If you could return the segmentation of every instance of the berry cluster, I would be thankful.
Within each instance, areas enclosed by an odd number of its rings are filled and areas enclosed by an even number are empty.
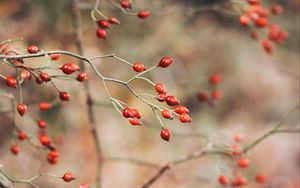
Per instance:
[[[249,8],[242,9],[242,13],[243,13],[240,17],[240,24],[245,27],[247,27],[251,26],[252,30],[251,33],[251,37],[257,41],[260,37],[261,39],[261,43],[266,53],[270,54],[274,53],[273,52],[272,42],[276,44],[278,44],[282,43],[286,39],[288,35],[286,31],[282,30],[279,25],[275,24],[271,24],[269,20],[270,20],[271,15],[276,15],[280,14],[283,10],[282,6],[275,4],[270,8],[267,8],[262,5],[261,4],[260,0],[248,0]],[[262,35],[261,37],[259,36]]]
[[[213,74],[209,77],[208,81],[211,86],[213,86],[213,90],[211,91],[210,96],[205,92],[198,92],[196,95],[197,98],[199,102],[203,103],[206,102],[211,102],[220,100],[223,96],[223,92],[216,87],[221,83],[221,76],[218,74]]]
[[[243,174],[241,170],[243,169],[247,169],[248,168],[250,164],[250,160],[244,155],[241,149],[241,147],[238,143],[243,142],[242,138],[240,134],[236,134],[234,137],[234,140],[236,143],[232,145],[231,154],[233,157],[235,161],[235,168],[238,170],[234,170],[232,175],[230,177],[225,175],[220,175],[218,179],[219,183],[224,186],[233,187],[239,187],[244,186],[246,185],[248,180],[247,179]],[[266,177],[263,173],[258,173],[253,179],[259,184],[265,184],[266,182]]]

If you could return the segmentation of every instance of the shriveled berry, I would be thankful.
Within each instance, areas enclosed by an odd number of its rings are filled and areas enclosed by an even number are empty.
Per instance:
[[[120,22],[116,17],[110,16],[108,19],[109,23],[119,25],[120,23]]]
[[[14,144],[13,144],[10,149],[11,151],[14,155],[18,155],[18,154],[20,151],[20,147],[18,145]]]
[[[251,38],[255,40],[257,40],[259,37],[259,33],[255,31],[252,31],[250,34]]]
[[[150,16],[150,12],[146,10],[142,10],[136,15],[141,19],[145,19],[149,17]]]
[[[157,93],[161,94],[165,94],[167,91],[165,85],[161,83],[157,83],[156,85],[155,83],[155,89]]]
[[[81,72],[77,75],[76,79],[77,81],[82,82],[88,79],[88,74],[85,72]]]
[[[134,115],[131,109],[129,108],[124,108],[122,112],[123,116],[123,117],[128,118],[134,117]]]
[[[72,173],[68,172],[64,174],[62,178],[65,182],[70,182],[75,179],[74,175]]]
[[[146,66],[140,62],[136,62],[135,64],[134,62],[133,69],[134,71],[138,72],[142,72],[146,70]]]
[[[22,103],[17,105],[17,109],[18,113],[22,116],[24,116],[24,114],[25,114],[27,109],[27,105],[26,105]]]
[[[62,92],[59,92],[59,96],[62,101],[69,101],[70,97],[69,93],[68,93],[64,91],[60,91]]]
[[[227,176],[223,175],[222,175],[220,176],[219,176],[218,180],[221,185],[227,185],[229,182],[229,178]]]
[[[7,85],[8,86],[14,88],[18,87],[17,86],[17,81],[14,77],[8,76],[7,76],[5,80],[5,81]]]
[[[198,92],[196,96],[199,102],[206,102],[208,99],[208,95],[207,94],[203,92],[199,92],[199,94]]]
[[[189,111],[185,106],[179,105],[181,106],[177,106],[174,110],[174,112],[176,112],[178,114],[189,113]]]
[[[99,27],[103,29],[107,29],[110,28],[110,23],[106,20],[102,20],[104,19],[100,20],[97,22],[97,23]]]
[[[162,139],[166,141],[169,141],[170,139],[171,133],[168,129],[164,128],[162,129],[160,134]]]
[[[39,108],[41,111],[45,111],[50,109],[52,106],[50,103],[46,102],[42,102],[40,103],[39,104]]]
[[[97,33],[97,37],[101,39],[106,39],[106,31],[103,29],[98,29],[96,35]]]
[[[179,120],[183,123],[190,123],[192,120],[188,114],[184,113],[179,115]]]
[[[177,97],[171,96],[167,96],[166,99],[166,103],[170,106],[174,106],[179,104],[179,101],[175,98]]]
[[[138,118],[134,117],[133,118],[129,118],[128,120],[130,124],[136,126],[141,125],[141,122]]]
[[[159,67],[166,68],[172,64],[174,60],[172,59],[174,58],[168,57],[163,57],[160,61],[158,65]]]
[[[38,47],[35,45],[32,45],[28,46],[28,50],[27,48],[28,53],[33,54],[38,53],[40,51]]]
[[[27,137],[25,133],[23,131],[19,131],[18,135],[18,139],[21,140],[25,140]]]
[[[169,110],[162,110],[161,113],[164,118],[169,119],[173,119],[173,116],[171,111]]]

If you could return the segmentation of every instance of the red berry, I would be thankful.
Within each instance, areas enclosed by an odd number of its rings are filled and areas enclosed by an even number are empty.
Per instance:
[[[51,80],[51,78],[49,74],[45,72],[43,72],[39,74],[40,77],[42,81],[47,82]]]
[[[171,111],[169,110],[162,110],[162,112],[161,113],[164,118],[169,119],[173,119],[173,116]]]
[[[75,70],[76,72],[77,64],[75,68],[74,65],[76,64],[71,63],[67,63],[63,65],[60,69],[66,74],[71,74],[75,72]]]
[[[162,93],[161,94],[157,94],[157,100],[160,102],[164,102],[166,99],[167,95]]]
[[[36,83],[38,84],[42,84],[44,82],[41,78],[37,77],[36,78]]]
[[[229,180],[227,176],[223,175],[221,175],[221,177],[220,175],[218,179],[220,184],[223,185],[227,185],[229,182]]]
[[[250,162],[249,161],[247,158],[243,157],[242,157],[238,159],[237,162],[237,163],[240,168],[247,168],[248,167]]]
[[[72,173],[68,172],[64,174],[62,178],[65,182],[69,182],[75,179],[75,178]]]
[[[271,54],[272,54],[273,50],[271,43],[268,39],[266,39],[262,41],[262,45],[266,53]]]
[[[25,133],[23,131],[19,131],[18,135],[18,139],[21,140],[25,140],[27,137]]]
[[[18,155],[18,154],[20,151],[20,147],[18,145],[14,144],[13,144],[10,149],[11,151],[14,155]]]
[[[146,10],[142,10],[136,15],[141,19],[145,19],[150,16],[150,12]]]
[[[242,136],[240,134],[236,134],[235,136],[234,134],[234,141],[237,142],[241,142],[242,140]]]
[[[245,16],[247,15],[243,15],[241,16],[240,17],[240,23],[241,25],[246,27],[247,26],[248,26],[250,21],[249,17]]]
[[[259,18],[255,20],[255,22],[256,26],[262,28],[267,26],[268,24],[268,20],[264,17],[259,17]]]
[[[23,104],[18,104],[17,106],[17,110],[20,115],[23,116],[25,113],[27,109],[27,105]]]
[[[216,74],[214,74],[210,76],[209,81],[211,84],[216,85],[220,83],[221,82],[221,78],[220,75]]]
[[[135,116],[134,115],[131,109],[129,108],[124,108],[122,112],[123,116],[123,117],[127,118],[131,118]]]
[[[45,121],[44,120],[41,120],[37,121],[37,124],[39,128],[45,128],[47,125]]]
[[[183,123],[190,123],[192,120],[188,114],[184,113],[179,115],[179,120]]]
[[[90,185],[86,184],[81,184],[76,188],[91,188]]]
[[[88,76],[86,72],[82,72],[78,74],[76,80],[80,82],[82,82],[88,79]]]
[[[140,62],[136,62],[133,66],[133,70],[137,72],[142,72],[146,70],[146,66],[144,65]]]
[[[132,125],[136,126],[141,125],[141,122],[138,118],[134,117],[133,118],[129,118],[129,123]]]
[[[165,68],[172,64],[174,60],[172,59],[174,58],[168,57],[163,57],[160,61],[158,65],[160,67]]]
[[[247,184],[247,179],[243,177],[237,177],[233,179],[232,184],[234,186],[243,186]]]
[[[196,96],[199,102],[206,102],[208,99],[208,95],[207,94],[203,92],[199,92],[199,94],[198,92]]]
[[[248,3],[251,5],[255,5],[260,4],[260,0],[248,0]]]
[[[99,20],[97,23],[99,27],[103,29],[107,29],[110,28],[110,23],[106,20]]]
[[[31,73],[30,72],[26,70],[22,70],[20,74],[20,75],[23,80],[29,79],[31,77]]]
[[[166,99],[166,103],[170,106],[174,106],[179,104],[179,101],[173,96],[167,96]]]
[[[272,14],[276,15],[282,13],[283,9],[281,5],[277,4],[274,4],[271,9]]]
[[[241,147],[238,145],[234,144],[233,146],[232,144],[232,151],[233,149],[232,153],[233,155],[238,156],[242,154],[241,151]]]
[[[155,84],[155,89],[157,93],[161,94],[165,94],[167,91],[164,84],[160,83],[156,83],[158,84]]]
[[[8,86],[14,88],[18,87],[17,86],[17,80],[13,77],[10,76],[6,77],[5,81],[7,85]]]
[[[127,8],[130,9],[132,8],[132,5],[130,1],[128,0],[122,0],[120,3],[121,7],[127,9]]]
[[[109,17],[108,21],[110,22],[108,23],[119,25],[120,23],[120,21],[115,17],[111,16],[112,17]]]
[[[265,184],[266,182],[266,176],[263,174],[257,174],[255,178],[256,182],[260,184]]]
[[[51,108],[53,106],[49,103],[47,102],[43,102],[39,104],[39,108],[41,111],[45,111]]]
[[[62,101],[69,101],[70,97],[69,93],[68,93],[64,91],[60,91],[62,92],[59,92],[59,96]]]
[[[40,51],[38,47],[34,45],[30,45],[27,50],[29,52],[27,53],[33,54],[38,53]]]
[[[162,129],[160,134],[162,139],[166,141],[169,141],[170,139],[171,133],[168,129],[164,128]]]
[[[49,146],[51,143],[51,141],[49,137],[50,136],[44,135],[39,138],[41,144],[45,146]]]
[[[211,98],[214,100],[218,100],[222,98],[223,94],[220,90],[213,90],[211,94]]]
[[[57,163],[58,162],[58,158],[59,154],[57,151],[53,150],[54,151],[50,151],[47,156],[47,159],[49,163],[53,165]]]
[[[133,116],[139,119],[141,118],[141,116],[138,110],[133,108],[132,107],[131,111],[133,114]]]
[[[102,29],[98,29],[96,35],[97,33],[97,37],[101,39],[106,39],[106,31]]]
[[[175,112],[178,114],[189,113],[189,110],[184,106],[179,106],[175,108],[174,111]]]
[[[60,58],[61,54],[50,54],[51,60],[54,61],[58,60]]]

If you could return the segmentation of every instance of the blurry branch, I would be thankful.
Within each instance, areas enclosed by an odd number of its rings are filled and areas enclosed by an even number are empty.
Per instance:
[[[279,122],[277,125],[276,125],[271,129],[265,133],[257,139],[251,143],[244,147],[242,151],[246,153],[246,152],[250,150],[264,140],[270,136],[275,134],[278,133],[287,133],[294,132],[299,133],[299,130],[290,130],[280,129],[286,122],[294,112],[298,110],[300,104],[298,104],[290,110]]]
[[[97,187],[101,187],[102,181],[102,163],[103,165],[102,156],[102,149],[100,137],[97,128],[95,116],[95,113],[93,109],[93,98],[92,98],[90,82],[85,82],[84,85],[84,89],[86,97],[87,112],[89,124],[93,138],[93,139],[95,143],[97,154],[97,177],[96,181]],[[84,55],[83,46],[82,34],[81,23],[81,10],[79,6],[79,1],[77,0],[71,0],[72,19],[72,23],[74,31],[75,39],[75,43],[77,50],[80,55]],[[84,62],[80,60],[80,66],[84,72],[86,70],[86,66]]]
[[[141,166],[152,167],[156,168],[161,166],[160,165],[153,163],[148,162],[141,160],[130,158],[114,157],[105,157],[104,160],[115,162],[125,162],[136,165]]]

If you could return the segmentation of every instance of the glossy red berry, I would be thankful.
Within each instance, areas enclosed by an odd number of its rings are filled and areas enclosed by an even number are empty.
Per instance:
[[[238,159],[237,162],[237,163],[240,168],[247,168],[248,167],[250,162],[249,161],[247,158],[243,157],[242,157]]]
[[[163,57],[160,61],[158,65],[160,67],[165,68],[171,65],[173,62],[174,61],[173,58],[169,57]]]
[[[49,74],[45,72],[43,72],[39,74],[41,80],[45,82],[47,82],[51,80],[51,78]]]
[[[259,18],[255,20],[255,23],[257,27],[262,28],[267,26],[268,25],[268,21],[267,18],[263,17],[259,17]]]
[[[37,120],[37,124],[39,128],[46,128],[47,125],[45,121],[43,120],[39,120],[38,122]]]
[[[50,151],[47,156],[47,159],[49,163],[53,165],[57,163],[58,161],[59,153],[57,151],[53,150],[54,151]]]
[[[257,174],[255,178],[255,181],[259,184],[265,184],[266,182],[266,176],[263,174]]]
[[[23,131],[19,131],[18,135],[18,139],[21,140],[25,140],[27,137],[25,133]]]
[[[60,59],[61,55],[62,54],[50,54],[50,57],[52,61],[55,61]]]
[[[160,94],[164,94],[168,92],[167,91],[165,85],[161,83],[157,83],[156,85],[155,83],[155,91]]]
[[[270,41],[267,39],[266,39],[262,41],[262,45],[266,53],[271,54],[273,53],[273,48]]]
[[[163,93],[159,93],[158,95],[157,93],[157,100],[160,102],[164,102],[166,99],[167,95]]]
[[[136,15],[141,19],[145,19],[149,17],[150,16],[150,12],[146,10],[142,10]]]
[[[85,72],[80,72],[77,76],[76,80],[80,82],[82,82],[88,79],[88,74]]]
[[[69,101],[70,97],[69,93],[68,93],[64,91],[60,91],[62,92],[59,92],[59,96],[62,101]]]
[[[27,109],[27,105],[23,104],[18,104],[17,106],[17,110],[20,115],[23,116],[25,115],[23,114],[25,114]]]
[[[160,134],[162,139],[166,141],[169,141],[170,139],[171,133],[168,129],[164,128],[162,129]]]
[[[99,20],[97,23],[99,27],[103,29],[107,29],[110,28],[110,23],[106,20]]]
[[[199,94],[198,92],[196,96],[199,102],[206,102],[208,99],[208,95],[207,94],[203,92],[199,92]]]
[[[132,5],[130,1],[128,0],[122,0],[120,3],[121,7],[125,9],[131,9],[132,7]]]
[[[241,25],[246,27],[247,26],[248,26],[250,22],[250,18],[245,15],[241,15],[243,16],[240,16],[240,23]]]
[[[29,52],[27,53],[33,54],[38,53],[40,51],[39,48],[35,45],[30,45],[27,50]]]
[[[221,82],[221,78],[219,74],[214,74],[210,76],[209,80],[210,84],[216,85],[220,83]]]
[[[179,114],[189,113],[189,111],[185,106],[179,105],[181,106],[177,106],[174,110],[174,113],[175,111],[178,115]]]
[[[77,64],[75,68],[74,65],[76,64],[71,63],[67,63],[63,65],[60,69],[66,74],[71,74],[75,72],[75,70],[76,72]]]
[[[167,96],[166,99],[166,103],[170,106],[175,106],[179,104],[179,101],[175,98],[177,97],[171,96]]]
[[[123,116],[123,117],[127,118],[131,118],[135,116],[134,115],[131,109],[129,108],[124,108],[122,112]]]
[[[222,91],[218,90],[213,90],[211,94],[211,98],[214,100],[220,100],[221,99],[223,95]]]
[[[45,135],[42,135],[39,139],[41,144],[45,146],[49,146],[51,144],[51,140],[50,140],[49,136]]]
[[[45,111],[50,109],[52,106],[50,103],[46,102],[41,102],[43,103],[39,103],[39,108],[41,111]]]
[[[8,86],[14,88],[18,87],[17,86],[17,81],[14,77],[8,76],[7,76],[5,80],[5,81],[7,85]]]
[[[14,144],[13,144],[10,149],[11,151],[14,155],[18,155],[18,154],[20,151],[20,147],[18,145]]]
[[[192,120],[188,114],[184,113],[179,115],[179,120],[183,123],[190,123]]]
[[[134,71],[138,72],[142,72],[146,70],[146,66],[140,62],[136,62],[135,64],[134,62],[133,69]]]
[[[169,119],[173,119],[173,116],[171,111],[169,110],[162,110],[161,113],[164,118]]]
[[[141,125],[141,122],[138,118],[134,117],[133,118],[129,118],[128,120],[130,124],[136,126]]]
[[[106,39],[106,31],[103,29],[98,29],[96,35],[97,33],[97,37],[101,39]]]
[[[64,174],[62,178],[65,182],[70,182],[75,179],[74,175],[72,173],[68,172]]]
[[[112,16],[108,18],[109,23],[119,25],[120,23],[120,21],[115,17]]]
[[[139,120],[141,117],[141,116],[138,110],[134,108],[132,108],[131,111],[134,117],[138,118]]]
[[[222,175],[220,176],[219,176],[218,180],[221,185],[227,185],[229,182],[229,178],[227,176],[223,175]]]

